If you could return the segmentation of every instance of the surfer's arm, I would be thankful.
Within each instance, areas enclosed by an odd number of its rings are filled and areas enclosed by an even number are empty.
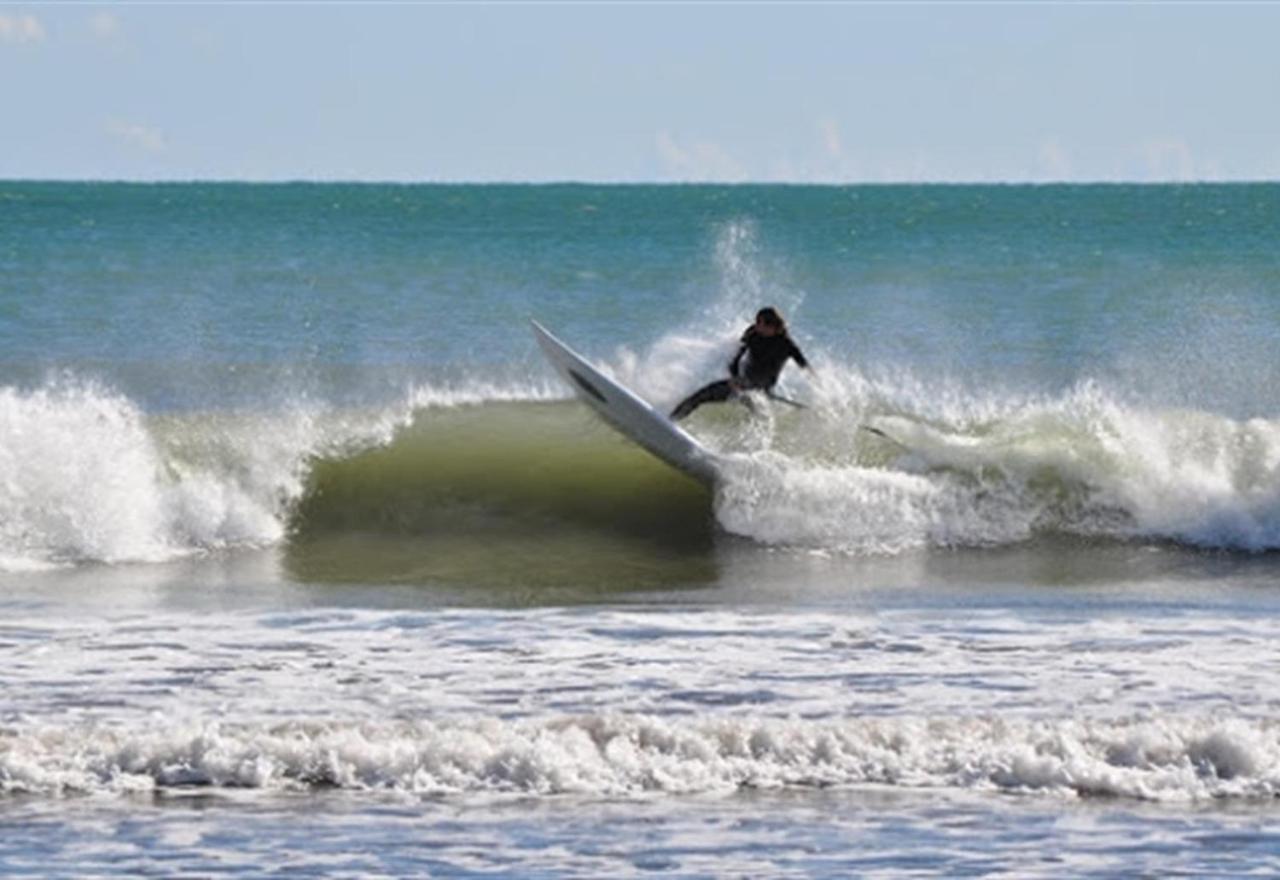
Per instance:
[[[791,342],[790,356],[794,359],[799,366],[805,369],[810,369],[810,365],[798,346],[796,346],[794,342]]]

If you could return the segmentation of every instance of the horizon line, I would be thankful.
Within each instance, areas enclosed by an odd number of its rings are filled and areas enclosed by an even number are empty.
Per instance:
[[[1280,178],[1125,179],[1121,178],[1071,179],[1025,179],[991,180],[957,179],[815,181],[761,180],[706,180],[540,179],[431,179],[291,177],[265,178],[202,177],[14,177],[0,176],[0,184],[32,184],[231,185],[464,186],[510,186],[671,187],[761,187],[770,186],[804,188],[890,187],[909,186],[972,186],[1044,187],[1061,186],[1200,186],[1223,185],[1280,185]]]

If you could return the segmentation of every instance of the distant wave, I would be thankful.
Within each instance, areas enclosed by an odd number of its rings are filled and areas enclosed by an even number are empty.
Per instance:
[[[867,785],[1131,798],[1172,802],[1276,797],[1280,792],[1280,729],[1275,721],[1165,716],[1131,720],[951,718],[792,720],[737,717],[709,720],[618,714],[518,720],[490,717],[444,721],[303,721],[280,723],[155,723],[146,727],[11,725],[0,733],[0,792],[44,794],[130,792],[177,786],[281,790],[335,787],[356,790],[387,790],[427,795],[483,794],[627,796],[649,793],[730,792],[741,789],[817,788]]]

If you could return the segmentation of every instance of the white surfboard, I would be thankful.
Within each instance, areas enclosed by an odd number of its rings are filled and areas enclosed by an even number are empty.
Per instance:
[[[710,485],[720,477],[715,455],[635,393],[602,373],[535,321],[531,321],[535,336],[546,357],[579,398],[616,430],[663,461]]]

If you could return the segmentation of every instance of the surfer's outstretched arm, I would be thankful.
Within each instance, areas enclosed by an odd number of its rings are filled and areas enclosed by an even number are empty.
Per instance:
[[[790,344],[789,356],[803,369],[810,370],[811,366],[797,345],[788,337]]]

